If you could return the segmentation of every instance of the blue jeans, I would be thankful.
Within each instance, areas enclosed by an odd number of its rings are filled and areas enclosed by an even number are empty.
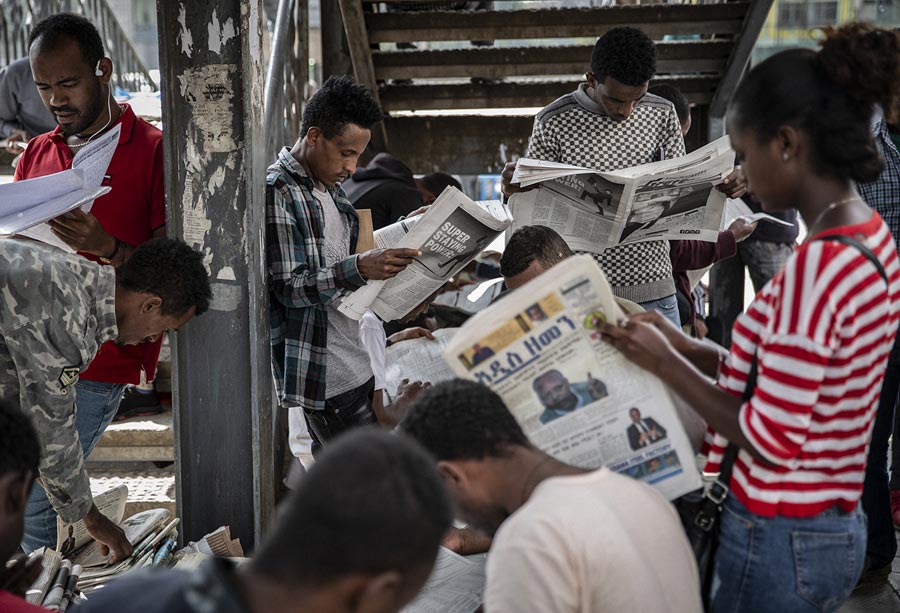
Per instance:
[[[849,598],[863,569],[866,544],[866,521],[860,505],[851,513],[845,513],[835,506],[812,518],[762,517],[752,513],[730,494],[722,514],[720,542],[716,553],[714,576],[710,596],[710,613],[806,613],[835,611]]]
[[[80,380],[75,384],[76,426],[85,458],[86,459],[115,415],[125,386],[121,384],[114,384]],[[57,539],[57,514],[53,509],[42,487],[36,482],[32,487],[25,511],[25,526],[22,548],[28,553],[43,546],[55,547]]]
[[[677,299],[674,293],[673,295],[656,300],[639,303],[646,311],[655,310],[659,312],[672,322],[677,328],[681,329],[681,324]]]

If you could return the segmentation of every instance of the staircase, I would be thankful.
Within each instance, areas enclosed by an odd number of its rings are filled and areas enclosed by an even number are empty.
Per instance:
[[[463,175],[500,170],[504,161],[524,153],[536,109],[575,89],[589,69],[591,51],[596,38],[615,26],[628,25],[642,29],[658,43],[658,73],[654,83],[666,82],[678,87],[695,106],[690,149],[707,142],[709,120],[721,120],[730,96],[746,66],[751,51],[773,1],[769,0],[735,1],[572,8],[572,2],[492,2],[489,10],[446,10],[449,2],[397,0],[382,3],[375,0],[339,0],[346,34],[347,46],[357,78],[376,91],[384,109],[393,115],[385,124],[384,142],[374,144],[411,163],[415,172],[428,172],[438,168]],[[474,46],[467,41],[494,41],[489,45]],[[416,48],[396,49],[396,43]]]
[[[137,53],[131,41],[105,0],[1,0],[0,5],[0,66],[4,66],[16,59],[28,55],[28,34],[32,27],[46,16],[61,12],[70,12],[83,15],[97,27],[103,39],[106,54],[112,59],[114,69],[113,82],[127,92],[158,91],[158,86]]]

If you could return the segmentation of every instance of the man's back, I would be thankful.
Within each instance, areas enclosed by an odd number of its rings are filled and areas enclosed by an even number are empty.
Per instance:
[[[502,525],[495,539],[488,561],[485,609],[500,613],[520,611],[603,613],[607,611],[699,613],[702,609],[699,577],[693,555],[676,513],[662,495],[648,486],[603,468],[583,475],[552,478],[540,484],[527,502]]]

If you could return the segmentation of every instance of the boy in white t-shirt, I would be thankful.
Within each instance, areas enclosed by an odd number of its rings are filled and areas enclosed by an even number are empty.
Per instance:
[[[694,557],[675,510],[659,492],[649,486],[604,468],[590,471],[562,463],[533,446],[499,396],[482,385],[459,379],[439,384],[421,394],[399,427],[436,456],[438,468],[456,499],[461,519],[495,537],[488,557],[485,610],[495,613],[553,613],[656,612],[701,613],[700,580]]]

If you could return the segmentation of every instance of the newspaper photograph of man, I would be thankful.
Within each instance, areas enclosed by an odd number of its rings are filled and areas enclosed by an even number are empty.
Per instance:
[[[540,375],[534,379],[532,387],[544,409],[539,418],[541,424],[547,424],[576,410],[608,396],[606,385],[600,380],[593,377],[591,373],[587,373],[587,381],[571,382],[559,371],[554,369]]]
[[[635,198],[635,204],[620,237],[620,242],[624,242],[629,237],[638,230],[647,230],[652,235],[651,229],[662,219],[678,215],[684,216],[692,213],[700,216],[698,226],[703,222],[706,204],[712,187],[707,184],[680,187],[660,192],[648,192],[643,198],[639,193]],[[659,233],[665,233],[669,228],[661,228]]]
[[[494,351],[488,346],[484,346],[477,343],[473,347],[472,362],[473,366],[478,364],[495,355]]]
[[[666,430],[653,419],[649,417],[644,418],[638,408],[634,407],[629,410],[629,414],[632,421],[627,430],[627,434],[630,446],[632,450],[637,450],[648,446],[656,442],[666,438]]]

